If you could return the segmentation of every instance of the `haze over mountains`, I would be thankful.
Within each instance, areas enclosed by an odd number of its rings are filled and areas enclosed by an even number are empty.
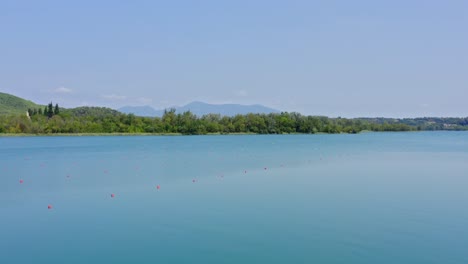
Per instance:
[[[77,133],[176,133],[198,135],[210,133],[253,133],[266,134],[299,133],[357,133],[363,131],[410,131],[433,130],[468,130],[468,118],[441,118],[435,117],[413,118],[355,118],[351,119],[341,118],[330,118],[322,116],[305,116],[298,113],[279,112],[274,109],[259,105],[239,105],[233,104],[215,105],[199,102],[194,102],[184,106],[175,108],[177,113],[170,118],[160,118],[164,110],[155,110],[150,107],[122,108],[120,112],[111,108],[103,107],[84,106],[72,108],[60,107],[60,111],[56,110],[47,110],[46,107],[13,95],[0,92],[0,133],[9,133],[16,134],[20,133],[39,134],[64,133],[70,134]],[[209,113],[220,114],[225,117],[219,118],[205,118],[201,116]],[[198,117],[182,114],[189,110]],[[138,116],[125,115],[124,111],[133,113]],[[231,116],[241,114],[240,118]]]
[[[259,114],[279,113],[281,111],[261,105],[251,105],[229,104],[210,104],[202,102],[196,101],[183,106],[177,107],[173,107],[176,111],[176,113],[182,113],[187,111],[191,111],[194,115],[200,116],[208,114],[219,114],[225,116],[234,116],[238,114],[258,113]],[[138,116],[156,116],[160,117],[164,114],[164,109],[160,110],[157,110],[149,106],[127,106],[117,109],[118,111],[129,114],[130,113],[134,114]]]
[[[261,105],[251,105],[229,104],[210,104],[196,101],[180,107],[173,107],[176,111],[176,113],[181,113],[189,111],[198,116],[209,114],[219,114],[225,116],[234,116],[238,114],[244,115],[250,113],[261,114],[278,113],[281,111]],[[23,114],[29,109],[27,108],[35,109],[44,107],[44,105],[37,104],[31,101],[9,94],[0,92],[0,114]],[[165,109],[155,109],[150,106],[127,106],[116,109],[120,112],[128,114],[132,113],[137,116],[150,117],[162,117]],[[60,105],[60,101],[56,103]]]

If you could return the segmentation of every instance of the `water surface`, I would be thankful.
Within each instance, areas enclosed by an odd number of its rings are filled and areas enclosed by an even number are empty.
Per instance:
[[[422,132],[418,133],[366,133],[354,135],[310,135],[250,136],[38,137],[0,138],[0,263],[446,263],[468,263],[468,132]]]

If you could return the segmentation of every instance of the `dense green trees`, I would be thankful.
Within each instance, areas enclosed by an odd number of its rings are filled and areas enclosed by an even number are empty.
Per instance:
[[[51,101],[46,107],[45,106],[43,112],[41,107],[36,109],[34,108],[28,108],[28,110],[27,111],[30,117],[34,115],[43,115],[49,117],[47,118],[52,118],[53,116],[58,114],[60,113],[60,109],[58,104],[55,105],[55,108],[52,103]]]
[[[38,105],[32,102],[18,97],[13,95],[0,92],[0,115],[24,115],[26,110],[29,108],[32,109],[36,109],[40,107],[43,108],[43,106]]]
[[[197,117],[192,112],[176,113],[174,109],[167,110],[161,118],[140,117],[130,114],[123,114],[111,109],[95,107],[82,107],[71,109],[60,109],[57,103],[54,108],[51,102],[45,109],[28,109],[29,117],[21,115],[0,116],[0,133],[23,133],[40,134],[63,133],[177,133],[191,135],[213,133],[245,133],[268,134],[299,133],[358,133],[365,130],[372,131],[399,131],[422,130],[468,130],[468,118],[434,118],[404,119],[370,118],[351,119],[341,118],[330,118],[319,116],[304,116],[298,113],[260,114],[237,115],[233,117],[223,116],[212,114]]]

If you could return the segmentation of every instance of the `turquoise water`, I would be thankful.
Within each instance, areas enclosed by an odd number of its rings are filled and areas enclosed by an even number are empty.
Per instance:
[[[210,136],[158,137],[38,137],[0,138],[0,263],[373,263],[468,263],[468,132],[422,132],[418,133],[368,133],[352,135]]]

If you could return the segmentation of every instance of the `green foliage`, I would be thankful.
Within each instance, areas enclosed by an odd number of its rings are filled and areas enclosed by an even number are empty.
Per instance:
[[[35,109],[28,108],[28,110],[27,111],[29,116],[31,117],[35,115],[43,115],[49,118],[51,118],[55,115],[59,114],[60,112],[60,110],[58,104],[55,105],[55,109],[53,106],[52,102],[47,105],[49,106],[44,107],[44,113],[41,108],[33,108]]]
[[[48,104],[47,111],[47,115],[50,119],[54,114],[54,111],[52,102]]]
[[[32,102],[12,95],[0,92],[0,115],[22,114],[24,115],[28,109],[36,109],[40,106]]]
[[[260,114],[237,115],[233,117],[222,116],[215,114],[211,114],[198,117],[190,112],[176,113],[174,109],[166,110],[162,118],[140,117],[130,114],[124,114],[108,108],[92,107],[82,107],[71,109],[64,109],[55,115],[55,109],[50,117],[50,103],[46,108],[46,115],[40,113],[41,109],[29,109],[30,119],[24,115],[18,115],[0,116],[0,133],[20,133],[43,134],[66,133],[178,133],[188,135],[198,135],[210,133],[218,133],[222,134],[231,133],[279,134],[288,133],[358,133],[362,131],[405,131],[428,130],[468,130],[468,118],[429,118],[407,119],[367,118],[350,119],[342,118],[330,118],[318,116],[304,116],[298,113]]]
[[[161,118],[141,117],[130,114],[124,114],[112,109],[100,107],[81,107],[70,109],[60,109],[58,103],[53,106],[52,101],[45,107],[11,95],[0,93],[0,133],[17,133],[40,134],[67,133],[178,133],[188,135],[198,135],[210,133],[226,134],[231,133],[278,134],[289,133],[358,133],[362,131],[407,131],[430,130],[468,130],[468,118],[412,118],[403,119],[381,118],[357,118],[353,119],[339,118],[331,118],[320,116],[304,116],[298,113],[283,112],[279,114],[249,114],[230,117],[217,114],[210,114],[199,117],[188,111],[183,113],[176,113],[175,109],[166,110]]]
[[[92,116],[98,118],[109,117],[113,117],[117,116],[122,115],[121,113],[115,110],[109,108],[99,107],[88,107],[84,106],[86,107],[79,107],[71,109],[63,109],[61,113],[75,117],[87,117]]]

